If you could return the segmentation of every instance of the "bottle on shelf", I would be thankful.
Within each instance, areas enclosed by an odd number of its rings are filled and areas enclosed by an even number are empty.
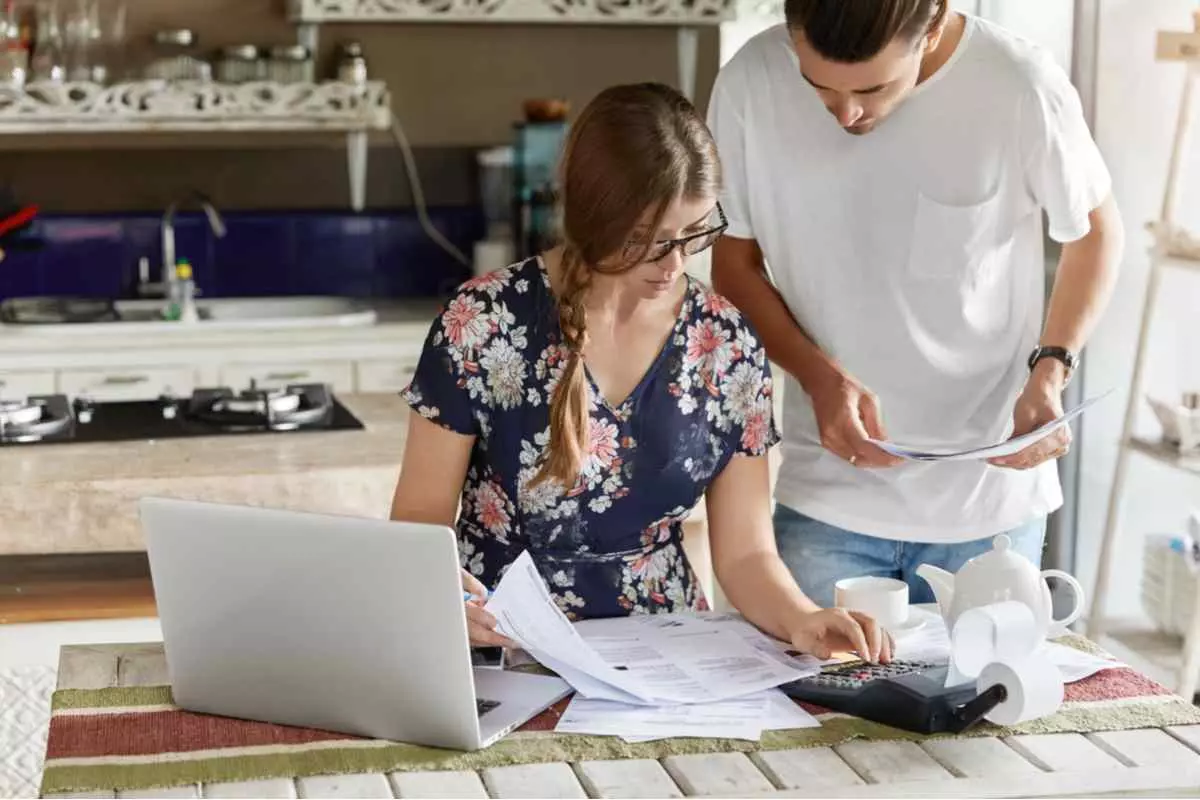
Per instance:
[[[66,79],[66,65],[63,33],[60,25],[56,7],[41,3],[37,8],[37,14],[30,66],[33,80],[40,82],[63,83]]]
[[[18,16],[15,0],[5,0],[0,18],[0,84],[8,84],[19,89],[25,85],[29,67],[29,47]]]

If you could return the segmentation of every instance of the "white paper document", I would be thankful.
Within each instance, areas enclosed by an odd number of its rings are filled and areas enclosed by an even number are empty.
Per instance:
[[[574,627],[553,601],[528,552],[524,552],[510,566],[484,608],[497,618],[497,630],[514,641],[546,667],[553,670],[585,696],[632,702],[651,702],[651,694],[628,674],[623,674],[609,665],[579,636]]]
[[[556,728],[557,732],[597,735],[619,735],[624,741],[633,743],[669,738],[722,738],[758,740],[763,731],[819,727],[820,722],[777,688],[741,698],[702,704],[652,706],[633,706],[577,697],[573,699]]]
[[[944,461],[983,460],[1013,455],[1043,439],[1070,422],[1094,404],[1111,393],[1111,389],[1081,403],[1070,411],[1030,432],[1008,440],[990,445],[957,451],[934,452],[918,446],[905,445],[900,443],[869,439],[870,442],[891,455],[914,461]]]
[[[528,553],[523,553],[510,567],[485,607],[498,618],[498,630],[521,645],[530,655],[568,681],[582,696],[637,705],[703,703],[748,696],[815,673],[817,661],[787,655],[785,646],[771,640],[743,620],[727,615],[711,615],[715,619],[706,623],[704,615],[645,615],[583,622],[574,626],[555,604]]]
[[[1085,652],[1075,648],[1053,642],[1048,642],[1043,645],[1043,650],[1048,659],[1057,666],[1062,674],[1063,681],[1068,684],[1077,682],[1108,669],[1123,668],[1125,664]]]
[[[710,703],[643,706],[615,703],[576,696],[570,703],[556,727],[556,731],[562,733],[621,736],[629,741],[646,741],[664,738],[723,738],[756,740],[760,738],[767,707],[765,692],[754,696]]]

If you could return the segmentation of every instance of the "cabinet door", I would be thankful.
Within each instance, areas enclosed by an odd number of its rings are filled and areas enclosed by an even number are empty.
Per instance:
[[[94,400],[113,401],[151,400],[167,393],[179,396],[189,395],[195,387],[195,373],[193,367],[181,366],[139,366],[127,368],[115,367],[92,370],[64,370],[59,377],[60,390],[72,398],[83,394]]]
[[[242,364],[226,364],[221,367],[221,384],[235,391],[239,391],[248,388],[252,380],[259,388],[279,388],[290,384],[327,383],[337,392],[349,393],[354,391],[354,374],[353,363],[348,361],[280,361]]]
[[[31,396],[54,394],[56,385],[55,374],[52,370],[36,371],[10,371],[0,370],[0,398],[21,399]]]

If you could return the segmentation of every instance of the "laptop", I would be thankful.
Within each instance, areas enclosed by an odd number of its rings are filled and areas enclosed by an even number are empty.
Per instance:
[[[455,534],[447,527],[146,497],[139,506],[174,698],[179,707],[198,712],[460,750],[485,748],[570,693],[569,685],[557,678],[473,666],[466,627]]]

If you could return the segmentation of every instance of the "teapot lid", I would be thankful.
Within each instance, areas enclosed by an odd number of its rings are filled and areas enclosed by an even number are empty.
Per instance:
[[[1023,570],[1037,573],[1037,567],[1030,561],[1019,553],[1011,549],[1011,538],[1005,534],[999,534],[992,539],[993,548],[968,561],[960,570],[959,576],[964,577],[980,576],[995,571]]]

